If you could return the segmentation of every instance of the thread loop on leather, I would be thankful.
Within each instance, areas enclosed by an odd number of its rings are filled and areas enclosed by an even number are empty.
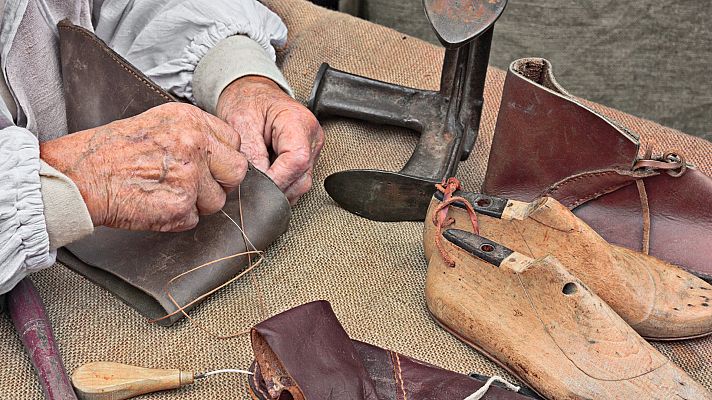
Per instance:
[[[676,178],[682,176],[686,171],[688,167],[684,154],[678,150],[672,150],[667,152],[659,159],[652,158],[652,147],[648,146],[645,151],[644,158],[637,160],[633,167],[634,171],[639,169],[662,170],[672,177]],[[637,179],[636,183],[640,198],[643,222],[642,245],[641,251],[645,254],[649,254],[650,244],[651,217],[648,197],[643,179]]]
[[[196,325],[207,334],[217,339],[228,339],[244,335],[250,332],[249,328],[233,334],[225,335],[221,335],[214,333],[188,315],[186,309],[239,279],[261,264],[264,260],[264,252],[257,249],[246,234],[243,228],[244,224],[241,197],[241,188],[239,185],[237,189],[239,209],[239,224],[229,215],[224,210],[220,210],[237,228],[241,233],[242,237],[245,242],[245,246],[248,251],[242,252],[204,263],[196,267],[182,273],[174,277],[165,285],[164,290],[167,296],[177,309],[173,312],[157,319],[149,320],[151,324],[171,317],[181,312],[184,317]],[[170,290],[170,286],[177,280],[196,271],[226,260],[232,259],[246,255],[248,259],[248,267],[240,273],[231,279],[217,287],[199,296],[187,304],[182,306],[177,303]],[[252,258],[253,254],[259,257],[257,261],[253,262]]]
[[[639,196],[641,201],[641,206],[643,222],[642,243],[642,251],[645,255],[649,254],[650,244],[650,235],[651,223],[650,208],[647,193],[644,181],[641,179],[636,180],[636,185],[639,192]]]

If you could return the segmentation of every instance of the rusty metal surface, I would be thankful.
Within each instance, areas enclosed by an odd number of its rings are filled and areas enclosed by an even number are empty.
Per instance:
[[[508,0],[422,0],[425,12],[440,42],[446,47],[459,47],[479,36],[500,17],[506,6]]]
[[[319,119],[331,116],[354,118],[374,123],[404,127],[420,132],[420,139],[409,160],[399,173],[369,170],[360,170],[350,174],[339,173],[337,177],[327,180],[327,192],[343,207],[356,214],[380,221],[423,220],[435,183],[456,174],[459,162],[468,158],[477,139],[483,103],[483,95],[494,25],[506,4],[506,0],[472,0],[470,7],[459,1],[432,1],[425,0],[424,4],[435,29],[453,40],[446,49],[439,91],[430,91],[405,87],[352,74],[332,68],[324,63],[318,72],[309,101],[309,107]],[[389,200],[381,205],[374,205],[385,196]],[[453,15],[446,24],[442,15]],[[351,185],[347,179],[354,179],[358,182]],[[410,212],[403,210],[406,206],[414,208]],[[445,29],[448,24],[459,27]],[[409,181],[413,188],[408,188]]]
[[[443,232],[443,237],[450,242],[471,254],[472,255],[493,265],[499,267],[505,259],[514,253],[512,250],[500,244],[470,232],[456,229],[448,229]]]
[[[492,217],[497,218],[501,217],[508,203],[508,199],[479,193],[467,192],[459,190],[452,194],[455,197],[462,197],[468,201],[475,211],[479,214],[483,214]],[[437,191],[435,194],[435,198],[440,201],[444,201],[444,193]],[[465,209],[466,205],[456,200],[452,205],[459,208]]]

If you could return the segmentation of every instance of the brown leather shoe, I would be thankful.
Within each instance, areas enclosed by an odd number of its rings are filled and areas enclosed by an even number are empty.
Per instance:
[[[424,363],[395,352],[350,339],[335,316],[329,303],[325,301],[317,301],[294,308],[277,315],[255,326],[251,335],[256,360],[250,369],[254,374],[249,381],[250,391],[254,399],[265,400],[320,400],[325,399],[342,400],[461,400],[481,389],[485,383],[480,380]],[[497,386],[491,386],[485,390],[484,400],[532,400],[530,396],[513,392]],[[528,391],[533,394],[528,388],[522,388],[521,392]]]
[[[438,251],[431,254],[426,280],[425,295],[428,308],[436,320],[448,331],[494,360],[549,399],[711,399],[712,395],[645,341],[602,300],[551,256],[535,259],[463,230],[447,230],[443,233],[445,257]]]
[[[638,158],[639,142],[638,137],[576,101],[555,81],[550,63],[546,59],[521,59],[511,64],[506,80],[482,192],[527,202],[544,195],[552,196],[570,209],[609,242],[649,254],[687,269],[709,281],[712,277],[712,180],[684,161],[683,153],[673,152],[655,160],[647,153],[643,160]]]
[[[584,282],[644,338],[659,340],[675,340],[704,336],[712,333],[712,285],[675,266],[650,256],[608,243],[584,222],[553,198],[547,197],[527,203],[490,196],[459,191],[454,193],[464,201],[455,202],[445,210],[453,228],[473,231],[472,224],[464,203],[469,203],[477,214],[479,234],[529,257],[539,258],[551,255],[558,259],[571,273]],[[439,251],[435,247],[437,231],[435,212],[441,207],[443,194],[439,192],[432,199],[425,223],[424,247],[427,259]]]

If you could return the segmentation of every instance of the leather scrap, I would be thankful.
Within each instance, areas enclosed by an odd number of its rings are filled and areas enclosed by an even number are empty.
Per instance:
[[[350,400],[458,400],[466,398],[484,385],[483,381],[437,367],[389,350],[351,339],[340,324],[329,303],[325,301],[315,301],[294,308],[277,315],[255,326],[251,334],[255,360],[250,369],[255,374],[249,381],[251,393],[259,400],[272,400],[288,398],[287,391],[294,399],[323,400],[329,399]],[[483,399],[494,400],[524,400],[533,398],[493,385]]]

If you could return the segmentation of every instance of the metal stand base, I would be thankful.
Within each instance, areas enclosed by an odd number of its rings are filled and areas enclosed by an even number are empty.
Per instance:
[[[308,106],[317,117],[336,116],[353,118],[375,123],[404,127],[420,132],[420,139],[410,159],[399,172],[372,170],[349,170],[330,175],[325,182],[326,190],[334,200],[347,210],[373,220],[384,221],[423,220],[435,184],[455,175],[459,161],[468,159],[477,139],[483,103],[483,94],[494,25],[506,6],[507,0],[474,0],[468,1],[424,0],[425,11],[438,37],[446,48],[439,92],[410,88],[379,81],[337,70],[324,63],[319,70]]]

